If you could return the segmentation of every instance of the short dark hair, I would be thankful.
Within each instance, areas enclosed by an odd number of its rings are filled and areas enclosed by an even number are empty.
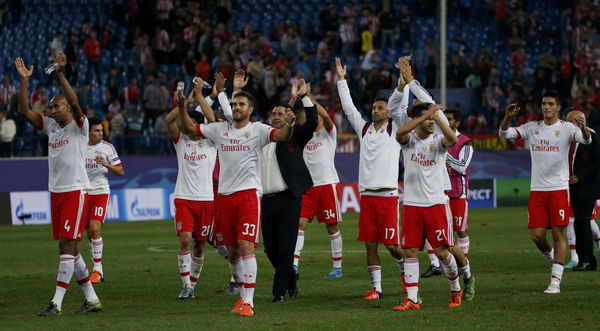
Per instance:
[[[463,117],[463,115],[462,111],[458,108],[450,108],[444,110],[444,114],[451,114],[454,116],[454,120],[458,122],[461,122]]]
[[[191,119],[192,118],[198,124],[203,124],[204,122],[205,117],[204,116],[201,112],[194,110],[189,110],[188,113]]]
[[[373,103],[380,101],[382,101],[388,103],[388,98],[384,96],[378,96],[374,99]]]
[[[253,107],[254,103],[254,100],[253,95],[246,91],[240,91],[235,94],[234,99],[238,97],[243,97],[247,98],[248,102],[250,107]]]
[[[554,98],[559,106],[561,103],[560,93],[555,90],[548,90],[543,94],[542,98],[546,97],[550,97]]]
[[[428,109],[429,107],[430,106],[434,104],[430,103],[420,103],[415,105],[414,104],[412,111],[413,118],[420,117],[422,113]]]
[[[279,101],[274,104],[271,109],[272,110],[277,107],[282,107],[287,110],[287,109],[291,109],[290,105],[287,103],[283,101]]]
[[[100,118],[96,117],[90,117],[92,118],[88,118],[89,127],[91,128],[92,126],[102,124],[102,120]]]

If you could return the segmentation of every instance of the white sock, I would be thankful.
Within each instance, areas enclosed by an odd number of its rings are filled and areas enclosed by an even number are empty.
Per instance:
[[[242,262],[244,266],[244,287],[245,291],[243,300],[245,304],[250,304],[253,308],[253,299],[256,281],[257,273],[257,262],[254,254],[250,254],[242,257]]]
[[[184,286],[190,286],[190,272],[191,256],[190,251],[183,251],[179,250],[178,253],[178,262],[181,279]]]
[[[563,265],[559,263],[553,263],[552,266],[551,279],[551,283],[553,283],[557,285],[560,285],[561,280],[564,269]]]
[[[342,247],[343,243],[342,241],[341,232],[339,231],[329,236],[331,242],[332,258],[333,264],[333,268],[341,268],[342,266]]]
[[[381,281],[381,266],[379,265],[374,265],[372,266],[368,266],[368,271],[369,273],[372,286],[376,291],[381,293],[382,292]]]
[[[60,261],[57,275],[57,279],[55,293],[52,301],[57,307],[60,311],[62,306],[62,301],[69,285],[70,279],[72,278],[74,270],[74,255],[62,254],[60,257]]]
[[[395,261],[401,275],[404,275],[405,271],[404,259],[400,258],[402,259],[395,259]]]
[[[89,273],[86,265],[83,259],[79,253],[74,260],[74,274],[78,284],[80,285],[88,302],[95,302],[99,301],[94,289],[89,278]]]
[[[293,265],[297,268],[299,264],[299,261],[300,257],[304,244],[304,231],[302,230],[298,230],[297,240],[295,248],[294,255]]]
[[[470,239],[468,236],[464,238],[460,238],[460,236],[457,241],[458,241],[458,245],[459,247],[463,252],[466,258],[468,256],[470,245]]]
[[[595,220],[591,220],[590,223],[590,225],[592,233],[594,240],[598,242],[600,239],[600,230]]]
[[[451,287],[451,291],[456,292],[461,290],[459,280],[458,270],[455,258],[452,254],[448,254],[448,257],[442,261],[442,266],[450,283]]]
[[[193,289],[194,288],[197,282],[202,270],[204,261],[204,257],[203,255],[199,257],[193,256],[191,258],[191,262],[189,280],[190,278],[190,285]]]
[[[234,261],[232,265],[234,270],[233,276],[235,280],[236,285],[238,288],[240,295],[242,299],[244,298],[244,294],[245,292],[243,284],[244,284],[244,266],[241,258],[238,258],[238,259]]]
[[[554,250],[552,247],[551,250],[548,252],[544,252],[542,253],[545,258],[550,262],[552,262],[554,259]]]
[[[429,242],[426,239],[425,244],[425,248],[427,251],[427,252],[431,265],[436,267],[440,267],[440,263],[438,258],[435,254],[435,252]]]
[[[470,265],[470,261],[467,259],[466,258],[467,263],[465,266],[461,267],[459,267],[459,271],[462,275],[464,279],[469,279],[471,276]]]
[[[96,239],[91,239],[90,244],[92,248],[93,270],[100,272],[102,274],[103,269],[102,268],[103,243],[103,240],[101,236],[100,238]]]
[[[578,256],[576,250],[576,238],[574,228],[574,219],[575,218],[571,217],[569,219],[569,223],[567,227],[567,239],[570,251],[571,259],[573,261],[577,262],[579,261]]]
[[[407,295],[410,300],[416,303],[418,302],[418,293],[419,271],[419,262],[418,258],[405,258],[404,263],[405,283],[407,290]]]

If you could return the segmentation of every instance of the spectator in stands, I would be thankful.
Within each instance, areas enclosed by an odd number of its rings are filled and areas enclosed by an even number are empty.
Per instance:
[[[194,58],[194,54],[193,50],[188,50],[186,53],[186,56],[182,61],[180,65],[181,72],[183,73],[184,77],[185,88],[184,95],[188,95],[188,94],[192,87],[192,81],[195,74],[195,70],[196,62]]]
[[[78,72],[77,65],[78,51],[80,47],[78,43],[78,37],[76,34],[72,34],[69,39],[64,52],[67,57],[67,65],[65,69],[65,74],[67,78],[74,86],[78,85]]]
[[[379,37],[380,22],[379,19],[373,12],[371,8],[367,6],[363,6],[362,15],[359,22],[361,26],[367,26],[372,35],[375,40]]]
[[[281,39],[281,48],[287,57],[287,58],[292,60],[293,62],[297,61],[302,51],[302,44],[298,33],[295,29],[290,28],[286,32]]]
[[[474,69],[473,69],[471,73],[465,80],[464,86],[467,88],[473,89],[477,89],[481,87],[482,85],[481,78],[478,71]]]
[[[354,53],[354,49],[356,41],[356,35],[354,29],[353,19],[349,17],[346,17],[343,24],[340,25],[339,30],[339,35],[342,45],[342,55],[351,55]]]
[[[461,60],[458,53],[455,53],[451,58],[447,68],[448,75],[447,78],[448,82],[447,83],[449,88],[460,88],[464,87],[465,79],[467,75],[468,69]]]
[[[139,131],[143,131],[147,129],[146,128],[154,126],[156,118],[159,116],[165,103],[164,96],[158,84],[159,82],[152,75],[148,75],[147,82],[144,91],[143,97],[144,107],[144,113],[143,124]],[[130,124],[130,129],[132,129]]]
[[[336,40],[338,35],[338,20],[336,10],[333,4],[329,3],[325,5],[324,9],[320,12],[319,17],[321,24],[322,31],[325,31],[325,35],[329,36],[333,46],[337,44]]]
[[[124,144],[124,138],[126,131],[127,123],[125,118],[126,116],[126,109],[121,109],[117,112],[116,112],[110,121],[111,135],[110,139],[118,154],[120,154],[123,152]]]
[[[153,47],[156,60],[157,64],[164,64],[168,62],[169,51],[170,52],[172,48],[170,38],[168,31],[164,28],[156,25],[155,32],[153,42]]]
[[[359,14],[359,8],[356,7],[353,1],[348,1],[342,8],[340,15],[343,17],[349,17],[355,19]]]
[[[6,110],[0,110],[0,157],[9,157],[13,156],[12,147],[12,143],[16,134],[16,125],[14,120],[7,117],[7,113]]]
[[[330,64],[331,56],[331,48],[330,44],[331,38],[330,36],[325,36],[319,43],[317,49],[317,53],[316,58],[319,65],[319,70],[317,74],[317,78],[320,79],[322,78],[322,74],[326,71]]]
[[[382,9],[379,15],[379,19],[381,30],[381,43],[380,45],[381,49],[391,48],[395,48],[395,38],[394,31],[396,27],[396,18],[392,7],[389,0],[384,0]],[[401,34],[401,36],[409,36],[405,35]]]
[[[88,63],[87,78],[88,83],[96,82],[97,84],[101,84],[100,67],[100,61],[102,54],[102,50],[100,42],[97,39],[97,35],[95,31],[91,31],[89,39],[86,40],[83,46],[83,51]],[[92,80],[92,73],[94,73],[95,80]]]
[[[52,61],[57,57],[59,53],[64,51],[65,47],[63,42],[63,38],[64,36],[62,32],[57,32],[54,37],[50,45],[49,60]]]
[[[9,76],[5,75],[2,80],[2,84],[0,84],[0,111],[7,111],[11,97],[16,94],[16,89],[14,85],[12,83]]]
[[[369,31],[368,26],[362,26],[362,31],[360,35],[361,37],[361,51],[362,53],[366,53],[374,48],[374,37],[370,30]]]
[[[361,69],[363,73],[363,75],[365,75],[369,74],[372,70],[374,68],[378,67],[379,60],[378,56],[379,50],[377,49],[373,49],[368,51],[365,55],[363,60],[361,64]]]
[[[164,25],[168,24],[171,12],[175,9],[174,8],[172,0],[157,0],[156,3],[157,17],[159,24]]]
[[[399,22],[400,36],[399,40],[401,44],[400,47],[402,49],[406,47],[410,47],[412,44],[411,35],[412,37],[412,18],[410,14],[408,6],[405,4],[401,6],[401,12],[398,20]]]
[[[119,71],[116,67],[112,67],[110,70],[108,78],[107,77],[106,89],[108,93],[108,99],[110,100],[115,99],[120,96],[119,95],[119,90],[122,85],[121,82],[121,76],[120,78],[121,73]]]
[[[473,108],[471,112],[467,119],[467,126],[468,132],[475,133],[485,133],[487,129],[487,121],[484,115],[480,113],[477,109]]]

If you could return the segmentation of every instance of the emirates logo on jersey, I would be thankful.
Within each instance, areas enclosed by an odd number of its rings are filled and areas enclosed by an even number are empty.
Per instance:
[[[63,139],[65,140],[58,140],[54,142],[49,142],[48,145],[50,148],[57,149],[61,148],[69,143],[69,140],[67,139]]]
[[[419,153],[416,154],[412,153],[410,159],[411,161],[417,163],[422,166],[433,166],[437,164],[438,163],[434,160],[430,160],[426,158],[426,155]]]
[[[324,145],[320,142],[314,143],[316,142],[310,141],[305,147],[304,149],[308,151],[312,151],[317,149],[318,148],[323,146]]]
[[[188,153],[184,153],[184,159],[188,161],[198,161],[203,160],[207,158],[207,155],[203,153],[201,154],[197,154],[197,152],[193,152],[189,154]]]

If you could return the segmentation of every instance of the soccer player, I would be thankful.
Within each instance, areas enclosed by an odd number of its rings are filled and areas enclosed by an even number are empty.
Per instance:
[[[276,129],[264,124],[250,121],[250,115],[254,111],[252,95],[242,90],[233,98],[233,123],[221,122],[206,124],[194,124],[186,111],[182,102],[178,105],[184,133],[196,132],[200,137],[208,139],[217,145],[220,163],[219,194],[219,212],[215,230],[218,242],[227,245],[229,258],[236,270],[235,277],[237,283],[242,283],[241,296],[232,309],[232,313],[238,313],[242,316],[254,316],[253,301],[257,272],[257,265],[253,246],[258,243],[260,224],[260,202],[261,186],[260,163],[262,148],[270,142],[288,140],[292,134],[291,130],[287,125],[280,129]],[[296,119],[292,111],[287,111],[284,121],[291,123]],[[219,95],[222,108],[229,107],[227,98]],[[183,100],[183,96],[178,94],[177,98]]]
[[[90,181],[91,188],[87,190],[86,202],[87,206],[86,215],[87,222],[86,229],[90,247],[93,263],[93,269],[91,281],[94,285],[104,281],[104,274],[102,265],[103,247],[103,240],[101,232],[103,227],[109,202],[110,192],[108,177],[109,172],[119,176],[124,176],[124,171],[120,159],[113,145],[108,142],[103,140],[103,130],[102,121],[98,118],[94,117],[88,119],[90,131],[85,161],[87,175]]]
[[[195,298],[194,290],[202,269],[204,260],[204,244],[210,236],[213,219],[213,201],[214,197],[212,181],[212,177],[217,155],[216,145],[211,141],[203,138],[193,131],[187,134],[182,133],[176,121],[180,111],[175,107],[168,116],[168,131],[176,152],[178,163],[178,174],[174,193],[175,215],[175,227],[179,240],[178,260],[180,275],[183,285],[178,299],[190,299]],[[191,111],[189,115],[194,125],[201,123],[211,123],[215,121],[214,113],[201,94],[202,82],[199,82],[186,100],[176,95],[177,106],[186,108],[189,103],[193,101],[199,102],[201,112]],[[193,242],[193,256],[190,252],[190,247]]]
[[[325,223],[331,243],[332,259],[333,266],[330,272],[324,278],[339,278],[343,276],[342,269],[342,252],[343,242],[338,223],[343,221],[336,189],[336,184],[340,182],[335,168],[334,159],[337,143],[337,131],[335,126],[326,111],[314,98],[312,102],[316,107],[318,115],[318,123],[312,138],[304,148],[303,157],[311,175],[314,185],[302,198],[302,204],[297,241],[294,256],[294,268],[298,270],[299,260],[304,244],[304,231],[315,215],[319,223]]]
[[[570,144],[576,142],[587,144],[591,144],[591,134],[580,119],[576,120],[577,126],[559,119],[558,114],[561,108],[559,94],[554,91],[547,91],[542,98],[541,105],[543,117],[543,121],[528,122],[516,128],[509,126],[511,118],[519,113],[520,107],[516,104],[510,104],[506,109],[505,115],[499,130],[500,137],[510,139],[523,139],[527,141],[530,150],[532,162],[531,191],[528,207],[528,225],[532,239],[545,258],[552,263],[551,281],[544,293],[551,294],[560,293],[560,284],[564,268],[566,253],[565,227],[567,226],[570,207],[569,198],[569,164],[568,155]],[[546,239],[547,228],[551,228],[554,247]]]
[[[79,252],[78,243],[82,238],[82,233],[85,227],[85,192],[90,186],[85,167],[85,155],[87,147],[89,130],[88,122],[80,106],[76,95],[64,75],[63,70],[67,63],[66,56],[62,52],[55,60],[58,64],[56,74],[64,94],[56,95],[50,102],[50,118],[34,112],[28,106],[28,95],[29,79],[33,71],[33,66],[26,67],[22,58],[16,58],[15,63],[17,71],[22,79],[18,98],[19,102],[19,113],[37,129],[48,135],[49,190],[51,194],[51,211],[53,238],[59,241],[60,260],[54,296],[46,309],[38,314],[42,317],[60,315],[63,299],[70,281],[74,274],[84,293],[86,299],[80,309],[74,312],[78,314],[102,311],[102,306],[89,279],[89,274],[84,261]]]
[[[372,122],[367,122],[353,104],[348,85],[345,79],[346,66],[342,66],[340,59],[336,57],[336,69],[338,76],[337,86],[341,101],[343,110],[357,135],[360,142],[359,177],[360,209],[358,240],[365,242],[367,254],[367,262],[372,288],[363,299],[370,300],[382,298],[381,273],[381,265],[378,250],[378,244],[383,244],[395,260],[400,269],[402,265],[402,253],[399,247],[399,221],[398,176],[400,146],[396,140],[394,134],[399,125],[389,117],[387,98],[378,97],[372,105]]]
[[[419,250],[424,244],[424,239],[427,238],[441,262],[450,283],[451,293],[449,307],[460,307],[462,300],[462,292],[459,281],[459,270],[454,256],[449,252],[449,247],[454,245],[451,217],[447,205],[448,198],[444,192],[444,182],[443,178],[446,171],[445,162],[447,149],[455,145],[457,138],[453,131],[437,114],[441,106],[428,103],[421,103],[413,106],[413,118],[397,130],[396,137],[398,141],[402,146],[405,172],[404,177],[404,202],[401,241],[405,256],[404,261],[405,283],[407,290],[407,296],[401,304],[392,309],[397,310],[420,310],[418,292],[419,266],[418,256]],[[440,127],[443,134],[434,133],[434,123]]]

